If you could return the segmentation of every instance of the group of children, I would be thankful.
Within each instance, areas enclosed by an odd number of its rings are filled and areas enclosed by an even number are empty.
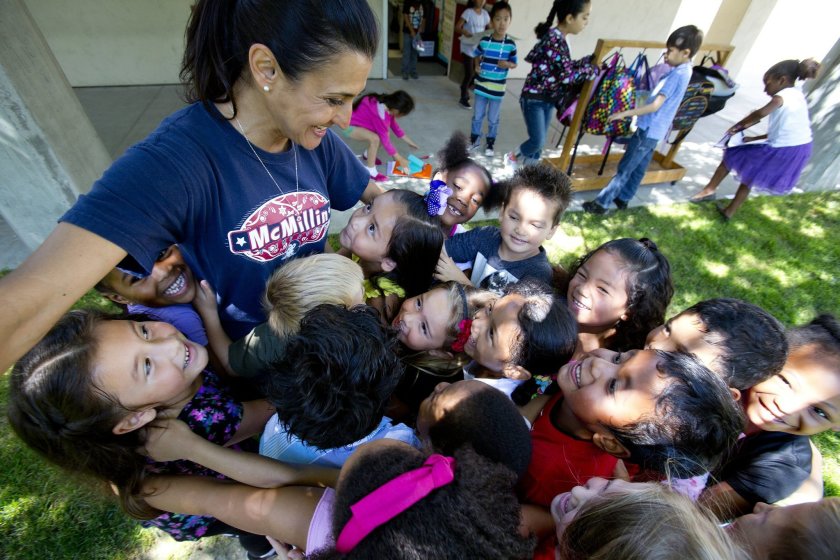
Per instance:
[[[438,156],[439,166],[425,195],[393,188],[356,210],[338,236],[338,251],[294,259],[276,270],[264,290],[265,321],[236,341],[223,330],[213,286],[195,276],[180,246],[166,248],[147,278],[117,267],[95,286],[126,312],[71,311],[13,368],[8,413],[12,427],[27,444],[59,466],[109,482],[127,513],[184,541],[221,534],[237,534],[251,558],[267,557],[274,550],[299,549],[314,558],[636,558],[684,556],[688,558],[836,557],[840,499],[822,499],[821,458],[808,436],[840,426],[840,321],[822,314],[807,325],[786,329],[769,312],[747,302],[722,297],[701,302],[666,320],[674,289],[668,258],[652,239],[613,239],[583,254],[566,269],[551,264],[542,245],[553,236],[571,199],[571,178],[552,167],[536,164],[550,92],[529,81],[521,105],[535,129],[512,178],[498,182],[470,153],[478,138],[455,133]],[[666,60],[676,69],[655,89],[643,118],[619,175],[626,180],[602,192],[606,204],[629,202],[626,191],[665,123],[683,79],[703,35],[691,26],[672,33]],[[515,64],[515,49],[505,36],[511,6],[498,1],[490,14],[494,33],[479,41],[477,94],[491,119],[490,150],[499,73]],[[412,145],[393,120],[414,108],[405,95],[363,97],[347,135],[370,142],[367,160],[373,176],[379,139],[391,129]],[[586,26],[590,2],[557,2],[539,30],[561,59],[565,37]],[[479,208],[499,210],[499,225],[465,229]],[[789,81],[768,71],[767,92],[775,96]],[[550,72],[534,50],[528,57],[545,77]],[[387,124],[369,134],[365,125],[378,119]],[[583,77],[592,66],[586,61],[576,66]]]
[[[706,187],[690,198],[691,203],[714,200],[717,187],[730,172],[734,172],[741,183],[730,204],[716,207],[724,221],[729,221],[754,188],[776,195],[787,194],[793,189],[812,152],[812,137],[806,98],[795,82],[816,77],[820,66],[814,59],[786,60],[772,66],[764,75],[765,91],[772,98],[768,104],[746,116],[727,131],[733,146],[725,148],[724,158]],[[529,138],[515,151],[505,154],[505,162],[513,167],[539,162],[552,115],[567,106],[578,90],[577,86],[597,76],[598,68],[591,56],[572,60],[566,38],[584,30],[588,23],[591,9],[591,0],[556,0],[547,19],[536,27],[537,43],[524,59],[532,65],[523,85],[520,103]],[[688,25],[675,30],[667,39],[664,62],[669,68],[654,85],[646,104],[608,116],[610,121],[637,118],[636,129],[627,145],[614,177],[595,199],[582,204],[586,213],[605,214],[613,205],[620,210],[625,209],[636,194],[658,144],[667,138],[692,76],[692,61],[701,46],[704,34],[696,26]],[[485,2],[471,2],[458,23],[465,73],[459,102],[465,108],[474,110],[470,136],[471,150],[479,150],[485,116],[488,121],[484,154],[492,158],[499,128],[500,114],[508,72],[518,64],[516,45],[507,33],[512,17],[511,5],[501,0],[493,4],[489,15],[483,8]],[[405,161],[390,145],[387,114],[397,117],[409,112],[385,101],[379,112],[384,120],[362,126],[379,134],[346,133],[349,137],[369,141],[367,162],[373,178],[384,180],[372,164],[379,143],[405,167]],[[766,135],[744,137],[742,132],[769,115],[769,129]],[[390,125],[395,134],[415,146],[391,118]],[[474,107],[469,103],[469,84],[474,85]],[[409,96],[400,90],[393,95]]]
[[[830,314],[788,331],[763,308],[726,298],[703,301],[666,321],[665,313],[674,291],[669,260],[651,239],[613,239],[584,254],[565,271],[550,264],[542,244],[552,236],[571,198],[570,178],[549,166],[528,164],[500,183],[470,155],[468,138],[456,133],[439,155],[440,167],[425,196],[397,189],[386,192],[356,211],[338,237],[340,254],[307,255],[276,270],[265,289],[266,322],[235,342],[222,330],[212,287],[195,277],[177,245],[163,252],[148,278],[114,268],[96,287],[130,314],[115,316],[89,311],[71,311],[13,370],[8,415],[19,437],[56,464],[111,482],[126,512],[180,540],[236,533],[253,558],[281,546],[297,547],[316,557],[414,557],[542,557],[582,558],[614,547],[612,558],[631,558],[622,542],[647,550],[678,545],[691,557],[736,558],[772,545],[748,513],[763,503],[793,504],[836,529],[838,507],[822,497],[820,456],[807,436],[840,426],[840,323]],[[499,209],[499,225],[464,229],[479,207]],[[656,529],[647,513],[652,507],[681,522]],[[737,519],[726,531],[713,522]]]

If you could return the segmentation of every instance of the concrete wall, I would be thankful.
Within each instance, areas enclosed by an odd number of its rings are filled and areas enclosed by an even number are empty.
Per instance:
[[[73,87],[129,85],[170,84],[179,83],[178,73],[184,48],[184,34],[191,7],[195,0],[75,0],[24,0],[27,6]],[[382,78],[387,54],[382,42],[371,74],[371,78]],[[384,21],[386,0],[368,0],[379,21]]]
[[[183,50],[184,33],[193,0],[109,0],[105,2],[98,0],[24,0],[27,6],[73,87],[178,83],[178,73]]]
[[[0,248],[0,261],[6,266],[18,264],[24,255],[38,246],[53,228],[57,219],[75,200],[80,192],[85,192],[110,162],[110,158],[59,67],[44,39],[21,0],[0,0],[0,95],[0,219],[3,242]]]

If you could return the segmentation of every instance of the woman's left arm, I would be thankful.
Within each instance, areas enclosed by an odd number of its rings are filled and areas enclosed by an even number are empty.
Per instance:
[[[385,192],[385,189],[377,183],[371,179],[368,184],[361,196],[361,201],[366,204],[370,203],[376,196]]]

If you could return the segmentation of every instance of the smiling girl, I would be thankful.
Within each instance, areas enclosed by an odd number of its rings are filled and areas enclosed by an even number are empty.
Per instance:
[[[338,236],[341,248],[357,258],[367,280],[365,294],[368,304],[380,310],[386,322],[391,323],[400,300],[420,294],[429,288],[444,239],[437,217],[430,216],[422,196],[407,190],[395,189],[379,195],[368,204],[356,210]]]
[[[620,351],[643,348],[647,333],[664,322],[665,311],[674,293],[668,260],[652,240],[645,238],[640,239],[622,238],[607,242],[581,257],[570,269],[566,303],[578,322],[580,344],[576,355],[580,356],[597,348],[607,348]]]

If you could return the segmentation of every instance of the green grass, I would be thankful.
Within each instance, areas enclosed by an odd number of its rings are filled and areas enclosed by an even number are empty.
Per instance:
[[[639,208],[602,217],[579,213],[567,214],[556,235],[546,246],[552,261],[567,266],[579,255],[615,237],[651,237],[670,259],[677,292],[669,310],[669,316],[702,299],[725,296],[741,298],[763,306],[787,325],[802,324],[822,310],[840,314],[840,293],[837,276],[840,266],[840,246],[830,232],[840,231],[840,192],[749,199],[731,223],[723,225],[711,204]],[[154,537],[120,512],[105,490],[73,478],[46,465],[18,442],[5,424],[5,413],[0,424],[0,558],[137,558],[150,549]],[[824,455],[824,476],[827,495],[840,495],[840,435],[830,431],[813,438]],[[79,302],[79,306],[109,307],[108,303],[92,293]],[[0,384],[0,404],[7,401],[7,383]]]

